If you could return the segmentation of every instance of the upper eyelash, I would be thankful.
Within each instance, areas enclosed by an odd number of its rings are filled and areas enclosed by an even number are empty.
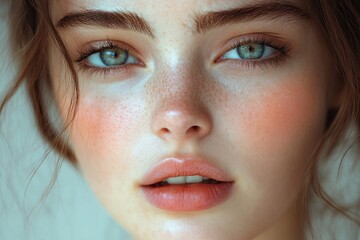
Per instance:
[[[248,60],[241,60],[239,64],[246,64],[246,67],[250,67],[254,68],[259,67],[262,69],[270,65],[275,67],[281,60],[285,60],[288,53],[291,49],[287,42],[279,40],[275,40],[276,36],[268,37],[270,36],[258,36],[254,35],[256,36],[239,37],[232,40],[230,47],[227,47],[227,51],[221,51],[223,52],[219,57],[215,59],[215,62],[222,58],[222,57],[226,52],[239,47],[246,44],[253,43],[263,44],[271,47],[275,49],[280,52],[279,56],[265,59],[255,60],[254,59]],[[97,67],[91,66],[83,62],[87,58],[91,55],[102,51],[108,49],[120,49],[128,53],[129,49],[125,47],[119,45],[109,40],[97,45],[99,45],[99,47],[91,45],[84,51],[78,51],[79,57],[74,61],[80,64],[79,65],[81,70],[89,70],[93,73],[100,73],[105,75],[110,72],[117,69],[128,70],[128,64],[121,65],[114,67],[101,68]],[[224,48],[223,46],[220,48]]]
[[[92,66],[88,64],[84,63],[84,60],[90,56],[90,55],[101,52],[102,50],[113,49],[120,49],[128,53],[131,51],[126,47],[121,46],[113,42],[113,41],[108,40],[106,41],[98,44],[99,46],[90,45],[88,48],[82,51],[78,51],[78,55],[79,57],[74,60],[75,62],[79,64],[79,70],[88,72],[91,74],[100,74],[105,76],[106,75],[113,72],[115,70],[120,70],[125,71],[129,70],[129,64],[125,64],[114,67],[100,67]]]
[[[92,45],[89,46],[86,50],[82,51],[78,51],[78,53],[79,57],[75,60],[78,64],[79,63],[81,62],[91,55],[103,51],[101,50],[112,49],[120,49],[128,53],[129,51],[130,50],[125,47],[121,47],[111,41],[107,41],[103,43],[102,43],[100,47],[96,47]]]
[[[224,55],[226,52],[239,47],[246,44],[252,43],[263,44],[271,47],[277,50],[281,53],[283,54],[287,54],[290,50],[290,46],[287,42],[274,40],[274,38],[272,38],[265,36],[259,37],[261,36],[251,36],[246,38],[245,39],[245,40],[241,38],[236,38],[232,40],[231,47],[224,51],[220,57]],[[255,61],[253,60],[242,60],[245,61]],[[255,60],[258,61],[263,61],[261,60]]]
[[[231,49],[237,48],[243,45],[251,43],[254,43],[267,45],[274,48],[282,53],[285,53],[288,48],[286,43],[279,45],[279,43],[269,40],[265,40],[265,39],[263,40],[247,40],[245,41],[239,40],[233,44],[233,46]]]
[[[263,35],[263,32],[260,36],[256,35],[256,34],[244,37],[238,37],[233,39],[228,42],[221,45],[220,48],[224,50],[221,51],[221,55],[214,59],[214,63],[221,61],[229,61],[233,60],[232,63],[236,65],[243,66],[254,69],[258,67],[263,70],[270,66],[276,68],[278,64],[279,64],[287,59],[288,54],[291,50],[290,46],[287,41],[281,40],[277,40],[278,37],[270,34]],[[225,53],[229,51],[237,48],[241,46],[251,43],[263,44],[273,48],[280,52],[274,56],[263,59],[245,59],[241,60],[235,59],[237,60],[231,59],[222,59]]]

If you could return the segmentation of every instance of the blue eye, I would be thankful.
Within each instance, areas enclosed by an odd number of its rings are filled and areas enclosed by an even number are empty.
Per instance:
[[[269,46],[264,43],[248,43],[246,44],[238,45],[237,47],[230,50],[223,55],[222,59],[236,59],[251,60],[262,59],[267,58],[274,54],[277,50],[272,47]]]
[[[134,64],[138,63],[138,61],[134,56],[130,55],[128,51],[120,48],[107,48],[109,49],[98,50],[100,51],[90,54],[86,59],[87,63],[92,66],[95,67],[112,67],[127,64]]]

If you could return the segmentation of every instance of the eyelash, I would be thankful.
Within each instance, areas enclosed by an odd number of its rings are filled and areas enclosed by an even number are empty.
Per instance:
[[[288,43],[281,40],[277,40],[278,37],[274,36],[269,37],[268,35],[262,36],[255,35],[251,35],[246,37],[240,37],[236,38],[229,43],[231,44],[225,44],[222,48],[227,50],[221,52],[220,56],[215,59],[215,63],[219,62],[230,61],[237,66],[255,69],[257,66],[261,69],[265,69],[270,66],[275,68],[288,57],[288,55],[291,50],[290,46]],[[235,49],[243,45],[250,44],[248,43],[262,44],[269,47],[274,48],[278,53],[274,56],[263,59],[248,60],[228,59],[220,59],[229,51]]]
[[[254,69],[258,67],[261,69],[265,69],[270,66],[276,69],[277,65],[286,59],[290,50],[291,50],[288,43],[278,40],[274,40],[278,37],[274,36],[271,37],[267,36],[260,36],[254,35],[254,36],[240,37],[236,38],[229,43],[224,45],[229,45],[221,48],[226,48],[219,57],[215,59],[214,63],[229,61],[231,61],[235,66],[240,67],[250,68]],[[132,65],[139,65],[137,64],[126,64],[118,65],[115,67],[97,67],[87,64],[85,60],[92,55],[108,49],[119,49],[131,54],[132,50],[131,52],[128,47],[121,46],[112,41],[108,40],[102,43],[98,43],[99,46],[90,45],[86,50],[77,52],[79,57],[74,61],[79,65],[81,71],[87,71],[91,74],[99,74],[106,75],[111,73],[115,73],[119,71],[124,72],[128,71]],[[263,59],[250,60],[228,59],[220,59],[229,51],[235,49],[241,46],[249,43],[262,44],[269,47],[273,48],[279,53],[274,56]],[[141,60],[139,64],[141,66]]]
[[[113,73],[113,71],[119,71],[124,72],[128,71],[131,66],[131,65],[135,65],[137,64],[126,64],[118,65],[115,67],[98,67],[92,66],[86,63],[85,60],[93,54],[95,54],[108,49],[118,49],[126,52],[131,54],[131,52],[128,47],[121,46],[112,41],[108,40],[106,41],[98,44],[99,46],[90,45],[88,48],[82,51],[78,51],[78,55],[79,57],[74,61],[79,64],[80,70],[85,71],[89,71],[91,75],[95,73],[105,75],[111,73]]]

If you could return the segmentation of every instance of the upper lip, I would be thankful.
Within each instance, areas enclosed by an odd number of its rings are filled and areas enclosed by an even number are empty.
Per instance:
[[[169,157],[164,159],[157,164],[147,172],[141,181],[141,185],[144,186],[152,185],[166,180],[168,178],[180,176],[190,176],[197,175],[209,178],[221,182],[232,182],[232,179],[227,173],[205,159],[201,157],[191,156],[184,157]]]

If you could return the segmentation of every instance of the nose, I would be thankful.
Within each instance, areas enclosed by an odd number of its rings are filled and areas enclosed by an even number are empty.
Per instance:
[[[160,101],[161,103],[157,110],[154,112],[153,121],[153,132],[159,137],[168,142],[185,141],[192,139],[200,139],[208,135],[211,130],[211,118],[205,107],[202,106],[196,99],[173,98],[170,100]]]

